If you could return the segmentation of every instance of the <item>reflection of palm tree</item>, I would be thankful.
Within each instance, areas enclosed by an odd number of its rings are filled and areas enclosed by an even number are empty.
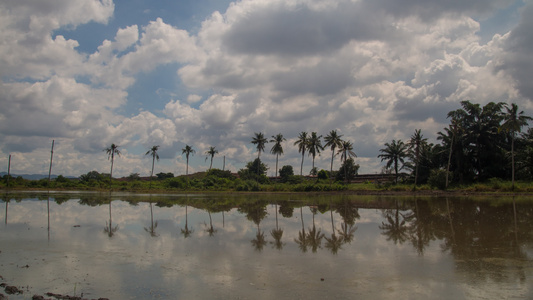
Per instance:
[[[208,211],[209,218],[210,224],[209,226],[206,230],[207,233],[208,231],[209,236],[214,236],[214,232],[215,233],[218,231],[214,229],[212,221],[212,219],[209,209]],[[207,224],[206,225],[207,227]]]
[[[333,216],[333,210],[330,204],[330,212],[332,228],[332,234],[330,238],[326,237],[325,238],[326,240],[325,247],[330,250],[333,254],[337,254],[338,250],[340,250],[342,246],[343,241],[343,237],[337,237],[335,233],[334,223]]]
[[[158,225],[158,223],[156,220],[154,224],[153,213],[152,203],[150,200],[150,205],[151,219],[151,223],[150,227],[144,227],[144,230],[149,233],[152,237],[157,237],[158,235],[155,231]]]
[[[318,210],[316,206],[314,207],[310,207],[311,213],[312,211],[313,220],[313,224],[312,228],[308,228],[307,239],[308,243],[311,247],[313,253],[316,253],[318,248],[321,248],[322,237],[323,239],[325,234],[321,233],[321,230],[317,230],[315,224],[315,214],[317,214]]]
[[[338,233],[345,243],[349,243],[350,244],[353,240],[355,231],[357,230],[357,226],[353,225],[355,224],[342,223],[341,226],[341,230],[337,230]]]
[[[279,228],[278,223],[278,214],[277,203],[275,204],[276,216],[276,228],[271,230],[271,235],[274,239],[275,240],[274,244],[276,249],[280,250],[282,249],[284,244],[281,240],[281,239],[283,235],[283,229]]]
[[[405,224],[405,219],[404,215],[399,212],[398,200],[395,200],[396,205],[396,209],[392,210],[388,209],[384,212],[384,216],[387,220],[388,223],[386,225],[383,221],[381,226],[378,227],[383,230],[382,234],[387,236],[387,240],[393,240],[395,244],[401,244],[407,240],[408,236],[407,232],[408,228]],[[401,220],[399,219],[401,215]]]
[[[117,225],[114,227],[113,228],[112,221],[112,217],[111,200],[109,203],[109,222],[106,222],[106,227],[104,228],[104,232],[111,238],[118,229],[118,225]]]
[[[263,247],[266,245],[266,241],[264,236],[264,232],[261,232],[260,228],[258,227],[256,238],[251,241],[252,245],[255,249],[257,251],[262,251]]]
[[[299,245],[300,250],[303,252],[307,252],[307,247],[309,243],[307,239],[307,236],[305,230],[303,218],[303,211],[302,207],[300,207],[301,217],[302,229],[303,230],[299,231],[299,235],[297,239],[293,240]]]
[[[181,229],[181,233],[183,234],[185,238],[189,237],[194,231],[194,229],[188,227],[188,209],[187,211],[188,206],[186,204],[185,208],[186,212],[185,227]]]

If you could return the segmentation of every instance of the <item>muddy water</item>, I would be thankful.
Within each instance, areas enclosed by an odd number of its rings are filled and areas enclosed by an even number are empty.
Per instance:
[[[149,195],[64,193],[38,194],[5,194],[0,203],[1,220],[0,231],[0,282],[19,287],[25,294],[9,295],[9,299],[30,299],[33,294],[43,295],[48,292],[94,299],[101,297],[112,299],[442,299],[533,299],[533,198],[431,198],[358,196],[246,195]]]

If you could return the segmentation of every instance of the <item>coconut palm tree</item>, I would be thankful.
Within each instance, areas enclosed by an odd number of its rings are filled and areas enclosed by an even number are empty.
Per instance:
[[[339,149],[342,145],[342,141],[341,139],[342,135],[338,135],[336,130],[331,130],[329,134],[325,136],[324,140],[325,140],[326,144],[323,146],[327,147],[331,147],[330,148],[332,152],[331,160],[330,173],[332,173],[334,156],[336,155],[335,151],[338,146]]]
[[[107,155],[108,153],[108,159],[112,160],[111,161],[110,178],[109,182],[111,187],[112,171],[113,173],[114,158],[115,154],[120,157],[121,152],[120,151],[118,148],[119,148],[119,146],[112,143],[110,147],[103,150],[104,152],[105,150]]]
[[[354,157],[358,157],[357,156],[353,150],[353,143],[349,141],[342,141],[341,145],[337,153],[341,153],[341,161],[344,165],[345,164],[347,159]],[[347,173],[347,169],[348,169],[345,165],[344,170],[344,176],[346,182],[348,180]]]
[[[278,170],[278,156],[284,154],[283,148],[281,144],[283,141],[287,141],[286,140],[281,133],[280,133],[275,136],[272,136],[272,140],[270,140],[271,143],[275,143],[270,152],[276,155],[276,168],[275,175],[277,178]]]
[[[518,112],[518,106],[513,102],[510,107],[506,105],[506,112],[504,115],[504,123],[502,124],[502,128],[511,134],[511,147],[512,169],[512,187],[514,190],[515,173],[514,150],[514,144],[516,132],[521,132],[521,128],[527,125],[529,120],[533,120],[533,118],[524,115],[524,111]]]
[[[263,150],[264,152],[265,146],[265,144],[269,142],[268,141],[264,136],[263,133],[259,132],[260,133],[254,133],[255,135],[252,139],[251,143],[255,145],[258,152],[258,159],[260,159],[260,155]]]
[[[310,137],[308,140],[308,146],[307,144],[308,151],[308,155],[311,155],[313,159],[312,166],[312,170],[314,170],[315,166],[314,167],[315,158],[317,154],[319,155],[321,150],[325,149],[322,145],[321,141],[322,135],[318,136],[316,132],[312,132]]]
[[[152,166],[150,178],[150,183],[149,188],[151,188],[152,179],[154,170],[155,160],[159,161],[159,156],[157,152],[160,146],[158,145],[154,145],[151,149],[146,152],[145,155],[151,155],[153,159],[152,164]]]
[[[395,176],[395,182],[398,183],[398,170],[403,168],[404,160],[407,154],[406,151],[408,146],[404,142],[400,140],[396,141],[397,140],[392,140],[391,144],[387,143],[385,144],[385,148],[378,150],[383,153],[377,156],[382,159],[381,161],[387,160],[386,168],[390,168],[394,164]],[[398,165],[401,163],[401,166]]]
[[[211,170],[213,161],[214,155],[219,153],[218,150],[215,149],[216,147],[211,146],[208,151],[205,152],[206,156],[206,161],[209,157],[210,156],[211,158],[209,170]]]
[[[299,135],[298,140],[294,142],[294,145],[297,145],[299,153],[302,153],[301,170],[300,175],[303,175],[303,166],[304,156],[308,146],[308,139],[307,132],[301,132]]]
[[[187,145],[182,150],[182,154],[185,154],[186,158],[186,175],[188,175],[188,169],[189,159],[189,155],[192,154],[194,155],[196,152],[191,146]]]
[[[408,144],[409,150],[411,153],[414,159],[415,165],[415,187],[417,184],[418,174],[420,159],[420,152],[422,145],[427,141],[426,137],[425,139],[421,133],[421,129],[416,129],[410,140]]]

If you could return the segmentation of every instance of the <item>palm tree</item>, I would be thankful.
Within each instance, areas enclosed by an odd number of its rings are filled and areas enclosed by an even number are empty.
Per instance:
[[[330,173],[332,173],[333,167],[333,160],[336,153],[335,154],[335,150],[338,146],[340,148],[342,145],[342,141],[341,139],[342,135],[338,135],[336,130],[331,130],[330,132],[324,139],[326,143],[324,146],[326,147],[330,147],[330,148],[332,152],[331,160]]]
[[[206,161],[209,156],[211,157],[211,158],[209,170],[211,170],[213,161],[214,155],[219,153],[218,150],[215,149],[216,147],[211,146],[208,151],[205,152],[206,156]]]
[[[157,152],[159,147],[161,146],[157,145],[154,145],[150,150],[145,153],[145,155],[151,155],[153,159],[151,173],[150,179],[150,183],[149,188],[151,188],[152,178],[154,170],[155,160],[159,161],[159,156]]]
[[[358,157],[357,156],[353,150],[353,144],[349,141],[342,141],[340,148],[339,147],[338,153],[341,153],[341,160],[343,164],[344,165],[345,164],[347,159],[354,157]],[[344,166],[344,173],[344,177],[346,181],[348,180],[347,173],[347,166]]]
[[[277,178],[278,170],[278,156],[284,154],[282,145],[280,144],[284,141],[286,141],[286,140],[281,133],[280,133],[275,136],[272,136],[272,140],[269,141],[275,144],[274,145],[270,151],[271,153],[276,155],[276,170],[275,175]]]
[[[303,166],[304,156],[308,146],[308,139],[307,132],[301,132],[296,142],[294,142],[294,145],[298,145],[298,150],[301,154],[302,152],[301,170],[300,175],[304,174],[303,173]]]
[[[314,170],[314,166],[315,158],[317,154],[319,155],[321,150],[325,149],[322,145],[321,141],[322,135],[318,136],[316,132],[311,132],[311,136],[308,140],[308,145],[307,145],[309,156],[310,154],[313,158],[312,166],[312,170]]]
[[[395,176],[395,182],[398,183],[398,177],[399,163],[403,164],[400,168],[400,170],[403,166],[405,156],[406,158],[406,153],[407,145],[400,140],[396,141],[397,140],[392,140],[391,144],[387,143],[385,144],[385,148],[378,150],[384,154],[378,155],[378,158],[381,158],[381,161],[387,160],[386,168],[390,168],[394,164]]]
[[[521,132],[521,128],[527,125],[529,120],[533,120],[533,118],[524,115],[524,111],[518,112],[518,106],[513,102],[510,107],[506,105],[505,107],[507,112],[504,115],[504,123],[502,124],[502,128],[511,134],[511,146],[512,168],[512,187],[514,190],[515,173],[514,150],[514,146],[515,136],[516,132]]]
[[[113,169],[114,159],[114,155],[120,156],[121,153],[119,149],[118,148],[119,146],[112,143],[110,147],[103,150],[104,152],[105,150],[107,155],[108,153],[108,159],[111,159],[110,179],[109,181],[110,183],[110,188],[111,186],[111,182]]]
[[[411,137],[410,142],[409,140],[408,146],[410,151],[413,155],[415,162],[415,187],[417,184],[418,174],[420,158],[420,151],[422,144],[426,142],[427,140],[425,137],[424,139],[420,129],[417,129]]]
[[[185,154],[186,156],[186,175],[188,175],[188,171],[189,155],[192,154],[194,155],[196,152],[191,146],[187,145],[182,150],[182,154]]]
[[[264,136],[263,133],[259,132],[260,133],[254,133],[255,135],[252,139],[251,143],[255,145],[258,152],[258,158],[260,158],[260,155],[263,150],[264,152],[265,146],[265,144],[269,142],[267,140]]]

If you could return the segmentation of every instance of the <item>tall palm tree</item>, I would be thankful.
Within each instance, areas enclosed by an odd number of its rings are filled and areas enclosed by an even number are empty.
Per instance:
[[[341,155],[341,161],[344,165],[345,164],[347,159],[354,157],[358,157],[357,156],[353,150],[353,143],[349,141],[342,141],[341,145],[338,151]],[[344,176],[346,182],[348,180],[347,173],[347,166],[344,166]]]
[[[403,141],[399,140],[392,140],[391,144],[387,143],[385,144],[385,148],[378,150],[384,154],[378,155],[378,158],[381,158],[381,161],[387,160],[386,168],[390,168],[394,164],[395,176],[395,182],[398,183],[398,170],[402,168],[404,163],[404,159],[406,156],[407,145]],[[403,164],[399,168],[399,163]]]
[[[300,175],[303,175],[303,166],[304,156],[308,146],[308,139],[307,132],[301,132],[299,135],[298,140],[294,142],[294,145],[298,145],[298,149],[299,153],[302,153],[301,170]]]
[[[342,135],[338,135],[336,130],[331,130],[329,134],[325,136],[324,140],[325,140],[326,144],[323,146],[327,147],[331,147],[330,148],[332,152],[331,160],[330,173],[332,173],[333,167],[333,163],[334,157],[336,153],[335,152],[336,148],[339,147],[339,149],[342,145],[342,141],[341,139]]]
[[[529,120],[533,120],[533,118],[524,115],[524,111],[518,112],[518,106],[513,102],[510,107],[506,105],[506,112],[504,115],[504,123],[502,124],[502,128],[511,134],[511,146],[512,168],[512,186],[514,190],[515,173],[514,150],[514,144],[516,132],[521,132],[521,128],[527,125]]]
[[[109,182],[111,187],[112,171],[113,173],[114,158],[115,154],[120,157],[121,152],[120,151],[118,148],[119,148],[119,146],[112,143],[110,147],[103,150],[104,152],[105,150],[107,155],[108,153],[108,159],[112,160],[111,161],[110,177]]]
[[[268,141],[264,136],[263,133],[259,132],[260,133],[254,133],[255,135],[252,139],[251,143],[255,145],[258,152],[258,158],[260,158],[260,155],[263,150],[264,152],[265,146],[265,144],[269,142]]]
[[[194,155],[196,152],[191,146],[187,145],[182,150],[182,154],[185,154],[186,156],[186,175],[188,175],[188,169],[189,159],[189,155],[192,154]]]
[[[153,159],[152,164],[151,174],[150,179],[150,183],[149,188],[151,188],[153,174],[154,170],[155,160],[159,161],[159,156],[157,152],[160,146],[158,145],[154,145],[151,149],[146,152],[145,155],[151,155]]]
[[[205,152],[206,156],[206,161],[209,156],[211,157],[211,158],[209,170],[211,170],[213,161],[214,155],[219,153],[218,150],[215,149],[216,147],[211,146],[208,151]]]
[[[414,158],[415,162],[415,187],[417,184],[418,174],[420,159],[420,151],[422,144],[426,142],[427,141],[426,137],[425,139],[421,133],[421,129],[416,129],[410,140],[408,144],[409,150]]]
[[[282,145],[282,142],[286,140],[281,133],[280,133],[275,136],[272,136],[272,138],[270,141],[271,143],[275,143],[270,152],[276,155],[276,168],[275,175],[277,178],[278,170],[278,159],[279,155],[285,154],[284,153]]]
[[[308,150],[308,154],[312,156],[313,160],[312,165],[312,170],[314,170],[315,166],[314,167],[315,158],[317,154],[319,155],[321,150],[325,149],[324,148],[321,141],[322,135],[318,136],[316,132],[312,132],[310,137],[308,140],[308,147],[307,145]]]

